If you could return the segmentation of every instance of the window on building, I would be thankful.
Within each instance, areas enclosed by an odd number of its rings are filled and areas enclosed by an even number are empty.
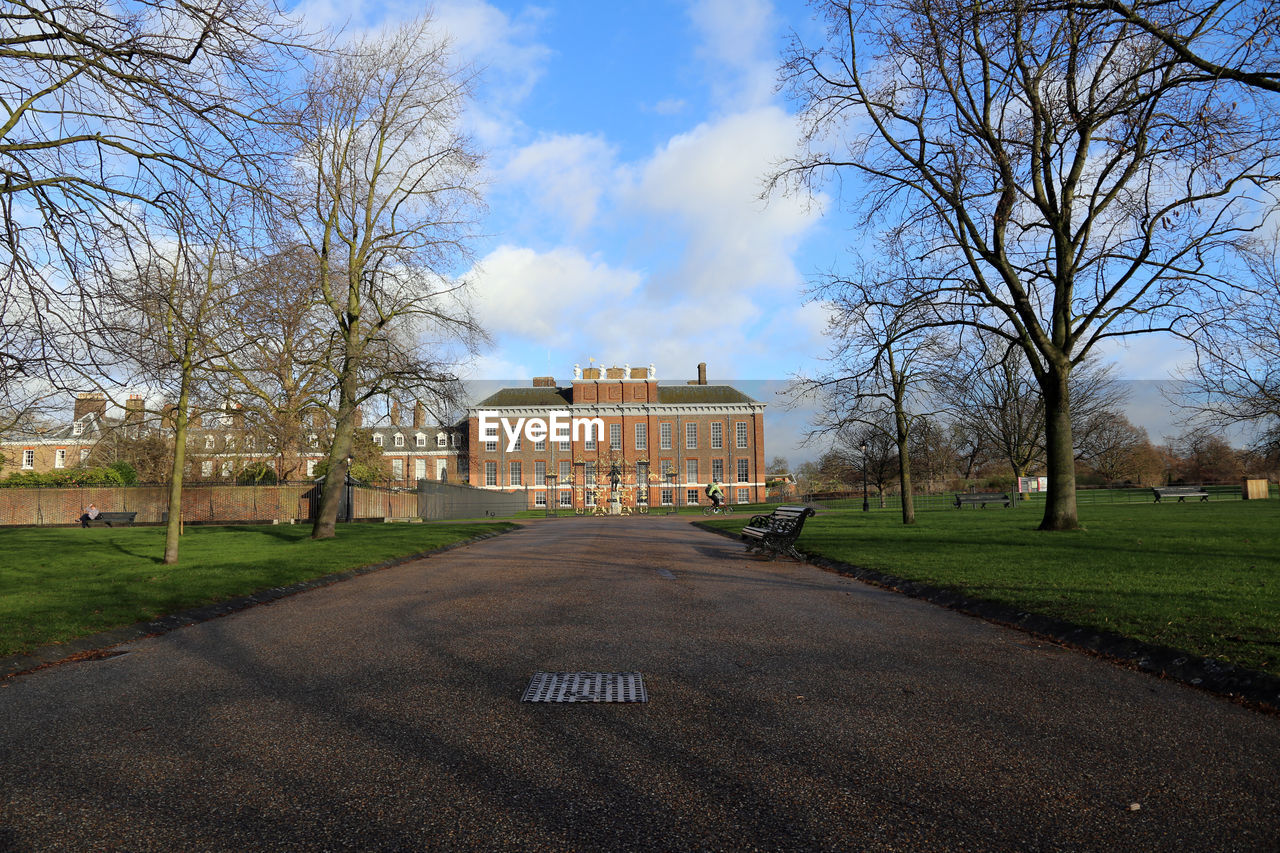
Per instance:
[[[546,460],[535,460],[534,485],[537,486],[541,486],[545,484],[546,474]]]
[[[215,445],[215,439],[213,435],[208,435],[205,437],[204,448],[208,450],[214,449]]]
[[[569,490],[561,490],[559,494],[559,503],[561,507],[568,507],[572,506],[572,492]]]
[[[673,490],[669,489],[662,489],[660,496],[662,506],[671,506],[673,503]]]
[[[536,491],[534,497],[534,507],[545,508],[547,504],[547,495],[545,491]]]
[[[736,462],[736,482],[741,483],[750,482],[749,469],[749,459],[738,459]]]
[[[748,424],[745,422],[737,422],[735,426],[736,432],[736,444],[737,448],[744,449],[748,447]]]
[[[384,443],[383,440],[383,436],[380,434],[374,434],[372,437],[373,443],[375,446],[382,447]]]
[[[674,464],[672,460],[666,459],[661,461],[662,480],[666,480],[670,479],[670,475],[674,472]]]
[[[686,492],[686,505],[697,505],[699,497],[699,490],[695,489],[688,489]]]
[[[724,461],[721,459],[712,460],[712,478],[717,482],[724,482]]]
[[[235,437],[231,434],[226,434],[224,437],[224,448],[228,450],[233,450],[235,447]]]
[[[437,448],[445,448],[447,445],[447,435],[444,433],[438,433],[436,437],[436,444]],[[425,444],[425,440],[423,443]]]
[[[696,483],[700,482],[698,476],[698,460],[694,459],[686,459],[686,483]]]
[[[617,423],[613,423],[609,425],[609,445],[611,450],[617,451],[622,449],[622,425]]]
[[[457,433],[451,433],[449,436],[450,447],[454,448],[458,447],[459,441],[459,437]]]
[[[256,443],[255,437],[253,435],[249,435],[245,437],[245,445],[246,449],[251,450],[255,449]]]
[[[90,452],[88,448],[81,448],[79,455],[79,460],[82,464],[89,458]]]
[[[421,458],[415,459],[415,479],[425,479],[427,475],[426,460]]]
[[[596,492],[593,490],[587,490],[585,494],[585,505],[588,507],[592,507],[596,506]]]
[[[660,449],[664,450],[668,450],[672,449],[672,425],[668,422],[660,423]]]
[[[497,463],[494,461],[485,461],[485,486],[497,486]]]
[[[522,463],[519,461],[511,461],[509,470],[510,478],[509,484],[513,486],[518,486],[523,485],[522,474]]]
[[[404,459],[392,459],[391,468],[392,479],[398,481],[404,479]]]
[[[415,443],[416,447],[421,448],[425,448],[427,444],[426,436],[420,432],[415,435]]]
[[[498,448],[498,444],[496,440],[487,440],[485,443],[485,450],[491,452],[496,452]]]
[[[66,448],[60,448],[55,451],[54,464],[54,468],[66,468]]]
[[[534,447],[534,451],[546,451],[546,447],[547,443],[545,438],[539,440],[535,442]]]
[[[595,430],[588,427],[585,431],[586,438],[584,442],[584,450],[595,450],[597,446],[596,436],[597,434]]]
[[[635,448],[638,450],[647,450],[647,423],[641,422],[635,424],[634,432],[635,440]]]
[[[723,424],[717,421],[710,424],[710,439],[712,449],[722,449],[723,445]]]
[[[319,443],[319,436],[313,433],[308,435],[308,446],[314,448],[318,447]]]
[[[693,422],[685,423],[685,435],[686,449],[696,449],[697,445],[697,424]]]
[[[220,473],[222,477],[227,478],[231,476],[233,468],[231,460],[224,460],[221,465]]]
[[[393,442],[394,446],[400,448],[404,447],[405,443],[403,434],[398,433],[393,436]]]
[[[522,434],[516,436],[514,446],[512,452],[520,452],[522,449]]]
[[[315,468],[318,460],[307,460],[306,465],[306,477],[313,477]]]
[[[596,465],[594,462],[587,462],[585,465],[585,485],[593,486],[597,484]]]
[[[201,465],[201,476],[206,479],[213,477],[213,460],[204,460]]]
[[[570,441],[558,441],[558,450],[562,452],[570,452]]]
[[[572,462],[566,459],[559,462],[559,480],[562,482],[572,482]]]
[[[737,498],[736,503],[743,504],[750,502],[750,492],[749,488],[737,488]]]
[[[83,435],[84,431],[84,423],[81,421],[76,421],[73,425],[73,436],[79,436]]]
[[[34,449],[24,449],[22,459],[22,469],[34,469],[34,464],[35,453]]]

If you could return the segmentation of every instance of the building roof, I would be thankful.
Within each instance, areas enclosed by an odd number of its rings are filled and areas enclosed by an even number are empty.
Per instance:
[[[475,408],[549,407],[564,407],[573,403],[573,387],[516,387],[501,389],[476,404]],[[724,385],[658,385],[658,405],[757,404],[756,400],[730,386]]]
[[[478,403],[476,408],[539,407],[563,407],[572,403],[572,388],[540,387],[519,387],[501,389]]]
[[[659,385],[658,390],[658,403],[664,404],[750,404],[759,402],[729,385],[683,385],[665,386]]]

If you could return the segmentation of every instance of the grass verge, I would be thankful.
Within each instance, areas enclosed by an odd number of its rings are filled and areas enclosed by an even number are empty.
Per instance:
[[[0,574],[0,656],[26,653],[37,647],[157,618],[190,608],[433,549],[472,538],[485,531],[510,529],[511,523],[340,525],[337,538],[313,542],[309,525],[190,527],[182,539],[179,565],[163,566],[164,528],[13,528],[0,530],[0,552],[5,555]]]
[[[798,545],[804,551],[1058,619],[1280,676],[1280,508],[1271,501],[1208,503],[1081,506],[1083,532],[1051,533],[1036,530],[1041,514],[994,508],[921,514],[913,527],[902,526],[899,516],[850,510],[825,511],[808,521]],[[707,523],[735,531],[747,519],[712,519]]]

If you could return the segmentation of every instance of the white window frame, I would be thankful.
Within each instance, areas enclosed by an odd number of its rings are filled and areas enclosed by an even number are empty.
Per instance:
[[[512,460],[509,464],[509,485],[514,486],[524,486],[523,475],[522,462],[518,460]]]
[[[736,447],[740,449],[748,448],[749,444],[748,422],[736,422],[735,428],[736,430]]]
[[[687,422],[685,425],[685,449],[697,449],[697,435],[698,431],[696,422]]]
[[[404,460],[400,458],[395,458],[391,460],[391,467],[392,479],[398,481],[404,479]]]
[[[718,482],[725,482],[724,471],[724,459],[714,459],[712,462],[712,479]]]
[[[66,448],[60,448],[55,450],[54,465],[54,469],[61,469],[66,467]]]
[[[736,461],[736,478],[735,482],[740,483],[747,483],[751,482],[750,477],[750,459],[741,458]]]
[[[713,421],[710,425],[710,440],[712,449],[723,449],[723,424],[718,421]]]
[[[619,423],[611,423],[609,426],[609,434],[610,450],[617,451],[622,449],[622,425]]]
[[[699,483],[698,472],[698,460],[695,458],[687,458],[685,461],[685,483]]]
[[[87,448],[80,448],[79,460],[81,463],[85,462],[88,458],[90,454],[90,450]]]
[[[672,449],[672,424],[669,422],[662,422],[660,425],[660,450],[668,450]]]
[[[78,420],[73,423],[73,436],[78,437],[83,435],[85,426],[84,422]]]
[[[425,448],[427,445],[427,440],[425,434],[421,433],[417,433],[415,437],[415,441],[416,447],[421,448]]]
[[[375,433],[372,437],[373,444],[378,447],[383,447],[384,445],[383,436],[379,433]]]
[[[497,461],[485,461],[485,486],[497,486]]]
[[[490,452],[496,452],[498,448],[498,444],[496,440],[489,440],[485,442],[485,451]]]
[[[436,439],[436,444],[437,448],[443,448],[447,447],[448,441],[448,436],[444,433],[438,433]]]
[[[572,491],[568,489],[562,489],[559,493],[559,505],[562,507],[572,507]]]
[[[35,449],[24,449],[22,459],[22,468],[25,470],[30,470],[34,469]]]
[[[204,447],[207,451],[215,448],[215,439],[213,435],[206,435]]]
[[[405,446],[405,440],[403,434],[399,433],[396,433],[393,438],[393,443],[395,447],[401,448]]]
[[[204,460],[201,464],[201,477],[207,479],[213,478],[213,460]]]
[[[311,459],[306,461],[306,477],[313,477],[315,468],[317,464],[317,460]]]
[[[686,505],[698,505],[699,489],[686,489]]]
[[[635,450],[647,450],[647,422],[639,422],[634,425]]]
[[[737,499],[736,503],[741,504],[749,503],[750,499],[750,489],[748,488],[742,487],[737,489]]]
[[[661,489],[660,502],[662,506],[669,506],[673,505],[673,490],[669,488]]]

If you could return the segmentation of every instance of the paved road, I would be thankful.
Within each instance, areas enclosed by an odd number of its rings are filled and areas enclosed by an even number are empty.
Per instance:
[[[127,646],[128,655],[48,669],[5,682],[0,692],[0,849],[129,850],[383,849],[388,850],[1070,850],[1280,850],[1280,719],[803,565],[744,557],[738,544],[669,518],[541,520],[509,535]],[[535,670],[643,671],[650,698],[646,705],[522,704],[517,700]]]

